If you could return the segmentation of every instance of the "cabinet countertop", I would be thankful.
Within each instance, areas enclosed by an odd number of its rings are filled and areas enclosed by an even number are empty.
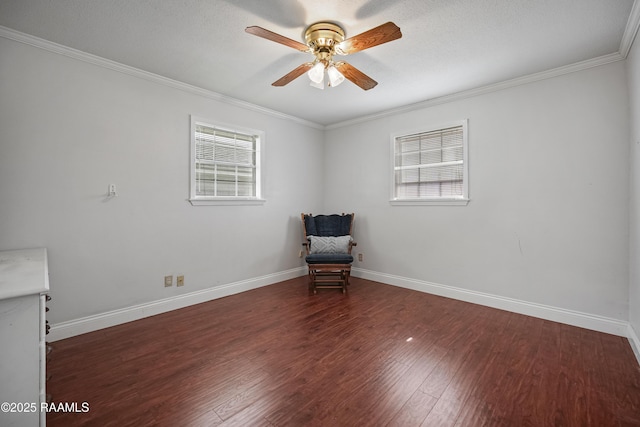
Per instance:
[[[30,249],[0,251],[0,299],[5,299],[34,294],[41,294],[49,291],[47,252],[46,248],[34,248]]]

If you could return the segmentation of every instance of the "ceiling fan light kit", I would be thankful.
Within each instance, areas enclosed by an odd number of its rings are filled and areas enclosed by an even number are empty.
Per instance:
[[[344,31],[337,25],[325,22],[322,22],[311,25],[305,32],[305,41],[315,56],[314,66],[309,70],[308,75],[311,81],[311,86],[324,90],[324,75],[326,70],[329,81],[329,86],[334,87],[338,85],[344,80],[344,76],[335,68],[332,58],[335,53],[335,46],[344,40]]]
[[[315,57],[313,61],[302,64],[272,84],[274,86],[283,86],[289,83],[306,72],[311,82],[310,85],[320,89],[324,89],[324,79],[326,71],[330,87],[336,87],[347,79],[363,89],[368,90],[376,86],[377,82],[346,62],[334,62],[333,55],[347,55],[403,37],[399,28],[392,21],[345,40],[345,32],[339,25],[327,22],[321,22],[310,25],[305,32],[305,44],[299,42],[257,26],[247,27],[246,32],[293,48],[306,53],[312,53]]]
[[[335,87],[342,83],[345,79],[344,75],[338,71],[338,70],[332,63],[327,69],[327,73],[329,80],[329,84],[331,87]]]
[[[325,65],[321,62],[317,62],[307,73],[311,81],[318,84],[324,81],[324,75]]]

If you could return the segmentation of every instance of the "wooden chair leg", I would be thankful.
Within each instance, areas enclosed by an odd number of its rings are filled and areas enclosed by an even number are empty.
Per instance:
[[[342,282],[342,293],[345,294],[346,294],[347,290],[348,278],[348,273],[346,270],[342,270],[341,272]]]
[[[318,288],[336,288],[341,290],[343,294],[347,294],[347,286],[349,285],[350,269],[350,265],[338,264],[314,264],[312,265],[308,265],[309,271],[309,290],[316,294]]]
[[[309,292],[313,292],[314,296],[317,292],[317,290],[315,286],[315,278],[316,280],[315,274],[315,270],[311,268],[309,268],[309,281],[308,286]]]

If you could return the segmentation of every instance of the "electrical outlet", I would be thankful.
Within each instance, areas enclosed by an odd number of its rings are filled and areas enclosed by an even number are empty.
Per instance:
[[[184,286],[184,276],[182,275],[178,276],[177,277],[177,286],[179,287]]]
[[[173,284],[173,276],[171,275],[164,277],[164,286],[167,287],[171,287]]]
[[[363,260],[363,253],[358,253],[358,261],[362,262]]]
[[[300,258],[304,257],[303,256],[303,250],[300,250],[298,256]]]

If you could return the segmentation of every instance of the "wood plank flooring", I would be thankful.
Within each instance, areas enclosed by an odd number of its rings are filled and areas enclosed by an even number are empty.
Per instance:
[[[55,402],[89,402],[89,413],[48,413],[47,422],[50,427],[65,426],[466,426],[640,426],[640,370],[627,339],[356,278],[352,279],[347,296],[336,290],[319,290],[315,297],[308,294],[306,276],[266,287],[53,343],[54,348],[48,367],[48,391]]]

